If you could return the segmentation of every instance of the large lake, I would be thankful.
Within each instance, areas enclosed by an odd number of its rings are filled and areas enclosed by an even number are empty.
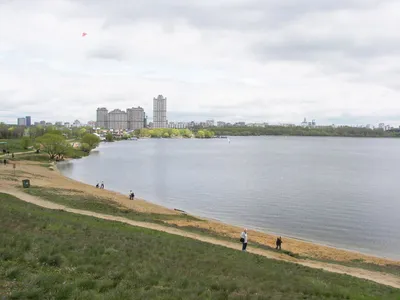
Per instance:
[[[127,194],[132,189],[137,197],[172,208],[179,208],[192,214],[220,220],[224,222],[335,246],[400,260],[400,139],[329,138],[321,137],[232,137],[230,143],[225,139],[200,140],[196,139],[147,139],[103,144],[87,158],[60,164],[59,168],[64,175],[93,185],[104,180],[106,188]]]

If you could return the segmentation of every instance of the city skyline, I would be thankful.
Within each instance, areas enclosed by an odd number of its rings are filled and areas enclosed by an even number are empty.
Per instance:
[[[0,120],[11,124],[24,115],[35,116],[35,120],[93,120],[93,107],[130,107],[131,100],[151,113],[153,91],[159,91],[168,96],[168,119],[175,121],[215,119],[230,122],[245,122],[296,123],[305,116],[313,116],[321,124],[374,124],[382,122],[398,126],[400,122],[400,95],[399,80],[400,54],[396,28],[400,21],[396,13],[400,7],[400,3],[388,0],[372,1],[325,2],[312,0],[302,2],[288,1],[285,5],[272,1],[213,1],[189,1],[178,5],[183,8],[176,11],[177,0],[168,0],[157,3],[157,15],[152,3],[127,2],[122,7],[103,0],[96,1],[95,10],[90,1],[58,0],[51,1],[37,0],[34,5],[25,5],[20,1],[3,1],[0,13],[0,29],[0,82]],[[81,32],[88,33],[83,39]]]

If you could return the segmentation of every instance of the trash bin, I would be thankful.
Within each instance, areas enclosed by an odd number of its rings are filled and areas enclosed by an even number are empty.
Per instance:
[[[22,180],[23,187],[25,188],[29,188],[30,186],[30,180],[26,179],[24,180]]]

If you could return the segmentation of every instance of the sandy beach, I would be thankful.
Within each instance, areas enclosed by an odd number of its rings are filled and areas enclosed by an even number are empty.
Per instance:
[[[141,212],[165,214],[179,214],[179,212],[151,203],[142,199],[129,200],[128,196],[105,189],[98,189],[92,186],[73,180],[62,175],[54,164],[50,169],[42,164],[29,161],[16,161],[15,176],[12,164],[5,166],[1,166],[0,185],[1,190],[6,191],[21,186],[21,179],[30,179],[32,185],[37,186],[76,190],[84,194],[105,198],[115,202],[124,207]],[[382,258],[355,252],[335,248],[317,244],[293,238],[283,237],[283,248],[304,257],[316,259],[342,262],[361,261],[381,265],[393,265],[400,266],[400,261]],[[231,225],[211,220],[203,220],[201,221],[172,220],[166,221],[179,226],[191,226],[206,229],[221,235],[234,238],[238,237],[242,229],[236,226]],[[271,234],[249,230],[249,247],[254,242],[274,247],[276,236]]]

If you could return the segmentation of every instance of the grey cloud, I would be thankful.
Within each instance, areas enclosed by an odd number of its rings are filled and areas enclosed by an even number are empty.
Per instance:
[[[361,60],[390,55],[400,55],[400,42],[387,39],[378,41],[372,41],[363,44],[358,42],[356,39],[343,37],[339,38],[321,37],[311,40],[305,37],[287,37],[281,42],[261,42],[256,44],[251,47],[252,51],[258,59],[265,60],[290,60],[307,61],[312,60],[314,61],[332,59],[336,57],[344,58],[348,57],[354,60]]]
[[[148,1],[142,0],[131,1],[117,0],[111,2],[103,0],[89,0],[85,1],[71,0],[85,5],[86,9],[84,13],[100,15],[106,17],[105,28],[117,24],[142,20],[155,20],[163,23],[183,19],[195,26],[201,28],[239,29],[243,30],[248,29],[260,31],[264,30],[265,26],[272,27],[278,27],[285,23],[297,20],[305,15],[312,13],[325,12],[330,12],[338,10],[371,9],[391,0],[380,1],[376,0],[342,0],[332,1],[310,0],[299,1],[293,0],[280,1],[270,0],[226,1],[209,1],[205,0],[201,1],[159,0]]]
[[[87,53],[87,57],[89,58],[102,59],[108,60],[123,61],[127,59],[127,58],[123,50],[116,47],[104,46],[100,46],[99,48],[92,50]]]

